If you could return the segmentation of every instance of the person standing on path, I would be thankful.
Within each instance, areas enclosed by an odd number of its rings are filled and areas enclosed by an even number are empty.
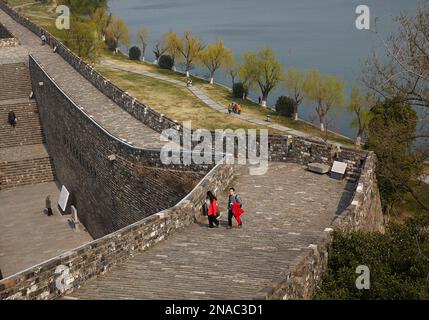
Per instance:
[[[229,191],[228,208],[228,229],[232,229],[232,217],[234,216],[238,223],[238,227],[241,228],[242,226],[242,222],[240,218],[240,216],[243,212],[241,208],[242,208],[242,202],[238,194],[235,194],[235,190],[232,186]]]
[[[8,121],[10,125],[11,125],[14,129],[17,122],[17,119],[15,114],[14,111],[11,110],[8,114]]]
[[[49,194],[46,198],[45,203],[47,212],[47,216],[52,216],[53,214],[51,204],[50,196]]]
[[[206,202],[207,212],[209,224],[209,228],[213,228],[214,226],[219,227],[219,222],[217,219],[219,212],[217,204],[217,199],[210,190],[207,193]]]

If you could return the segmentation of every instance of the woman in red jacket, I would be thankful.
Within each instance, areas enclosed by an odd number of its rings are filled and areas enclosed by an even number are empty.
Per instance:
[[[209,228],[213,228],[214,226],[219,227],[219,222],[217,219],[219,212],[217,204],[217,199],[210,190],[207,193],[206,202],[209,225]]]

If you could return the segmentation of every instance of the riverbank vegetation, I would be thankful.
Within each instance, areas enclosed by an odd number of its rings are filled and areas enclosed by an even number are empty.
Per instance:
[[[356,232],[347,234],[336,231],[329,253],[328,269],[316,294],[314,299],[429,299],[429,185],[422,180],[422,175],[428,170],[424,161],[429,155],[427,143],[429,138],[425,109],[429,110],[429,66],[427,62],[429,58],[429,1],[423,1],[414,16],[400,16],[396,20],[399,24],[399,32],[390,37],[390,43],[381,39],[386,51],[386,56],[380,61],[375,54],[368,60],[365,70],[365,82],[368,88],[377,94],[379,100],[374,103],[373,98],[360,94],[355,88],[350,108],[357,113],[361,113],[359,127],[366,126],[368,138],[365,147],[375,151],[378,159],[376,171],[383,210],[390,221],[385,234]],[[369,272],[367,288],[358,288],[358,266],[365,266]],[[418,118],[416,110],[423,111],[423,117]],[[416,129],[419,124],[420,128],[418,135]]]
[[[356,144],[364,143],[364,148],[374,151],[378,159],[376,172],[386,220],[391,220],[385,234],[354,232],[347,234],[336,232],[330,252],[327,272],[316,294],[315,299],[429,299],[429,186],[418,179],[424,173],[429,174],[423,162],[429,156],[427,144],[420,141],[429,139],[426,117],[417,118],[416,108],[429,109],[429,1],[424,1],[414,16],[401,16],[397,19],[400,29],[388,41],[380,40],[386,51],[385,57],[380,61],[375,54],[368,59],[364,72],[364,88],[353,85],[349,104],[345,104],[344,81],[331,75],[322,74],[317,70],[283,69],[270,48],[262,48],[257,51],[248,51],[241,57],[236,57],[219,41],[214,44],[205,44],[189,31],[180,36],[172,31],[166,34],[151,48],[156,58],[155,63],[132,61],[119,51],[119,45],[128,48],[131,42],[126,24],[113,17],[105,6],[97,7],[89,5],[85,8],[85,0],[78,9],[72,36],[67,44],[79,55],[96,65],[97,69],[116,84],[152,107],[176,120],[191,120],[199,126],[207,128],[240,128],[259,127],[233,117],[229,117],[208,107],[184,88],[135,73],[117,70],[98,63],[102,60],[129,67],[137,71],[148,71],[184,82],[185,74],[157,67],[159,60],[168,56],[172,61],[170,69],[181,68],[207,96],[225,106],[238,101],[247,115],[263,121],[270,115],[274,124],[279,124],[317,136],[345,143],[351,142],[327,131],[328,117],[335,108],[346,108],[354,114],[353,124],[356,128]],[[35,3],[20,7],[20,11],[65,41],[67,37],[53,28],[55,12],[51,3]],[[303,101],[310,101],[318,117],[321,130],[298,120],[298,112]],[[210,80],[220,70],[229,76],[232,84],[240,84],[245,94],[235,98],[231,90]],[[279,102],[279,112],[263,107],[268,96],[274,88],[283,88],[287,93]],[[361,265],[367,266],[370,271],[370,289],[356,289],[356,268]],[[143,27],[137,35],[141,45],[143,61],[151,33]],[[208,69],[211,78],[206,81],[189,74],[196,65]],[[248,90],[258,90],[262,97],[257,103],[245,98]],[[10,0],[11,5],[22,5],[32,0]],[[416,127],[424,128],[416,135]],[[87,30],[97,30],[91,36]],[[86,39],[75,42],[81,35]],[[80,48],[82,44],[92,50]]]

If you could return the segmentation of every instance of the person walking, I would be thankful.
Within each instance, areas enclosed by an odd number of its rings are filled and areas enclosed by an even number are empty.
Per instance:
[[[42,45],[45,45],[46,44],[46,40],[47,40],[45,35],[43,33],[41,36]]]
[[[214,226],[219,227],[219,222],[217,219],[218,215],[219,217],[219,212],[217,204],[217,199],[210,190],[209,192],[208,190],[206,200],[207,212],[209,224],[208,228],[214,228]]]
[[[235,190],[232,186],[229,191],[228,208],[228,229],[232,229],[232,217],[234,216],[238,223],[238,227],[241,228],[242,226],[242,222],[240,217],[243,212],[242,207],[242,202],[238,194],[235,194]]]
[[[51,205],[50,195],[49,194],[46,198],[45,202],[47,214],[47,216],[52,216],[53,214],[53,213]]]
[[[15,114],[14,111],[11,110],[8,114],[8,122],[12,127],[16,127],[15,126],[17,122],[17,119]]]

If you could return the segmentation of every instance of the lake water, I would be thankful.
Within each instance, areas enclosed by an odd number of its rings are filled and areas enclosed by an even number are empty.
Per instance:
[[[305,69],[316,68],[325,73],[330,73],[345,80],[347,85],[347,97],[353,83],[361,83],[363,63],[374,48],[381,50],[382,46],[380,40],[370,31],[356,29],[355,24],[356,17],[355,10],[358,5],[365,4],[369,6],[372,20],[377,16],[377,29],[385,36],[397,29],[397,24],[391,20],[402,12],[413,13],[418,6],[418,0],[368,0],[362,1],[344,0],[177,0],[109,0],[109,7],[114,15],[124,18],[128,23],[133,44],[138,44],[136,33],[143,26],[149,30],[151,40],[146,55],[146,59],[153,60],[152,46],[161,38],[163,33],[170,31],[181,33],[187,29],[202,38],[205,43],[213,42],[219,37],[223,39],[225,45],[232,49],[237,58],[244,51],[257,49],[263,46],[271,46],[285,67],[292,66]],[[347,111],[341,110],[330,115],[329,128],[351,137],[355,136],[355,129],[351,128],[350,123],[353,117]],[[300,118],[318,123],[314,106],[303,104],[300,108]],[[286,93],[281,87],[270,94],[269,105],[274,105],[278,96]],[[216,81],[230,86],[230,79],[220,73],[216,75]],[[192,74],[206,76],[207,72],[196,68]],[[260,92],[253,92],[252,97],[257,98]]]

